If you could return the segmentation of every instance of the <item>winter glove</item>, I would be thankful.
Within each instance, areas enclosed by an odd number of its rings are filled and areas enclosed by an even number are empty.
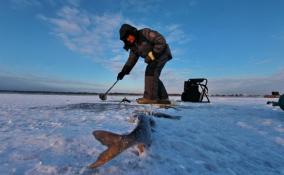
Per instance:
[[[119,72],[117,76],[117,80],[122,80],[125,75],[125,73],[126,72],[123,71]]]
[[[150,63],[155,60],[155,58],[152,51],[150,51],[147,55],[145,59],[145,61],[146,63]]]

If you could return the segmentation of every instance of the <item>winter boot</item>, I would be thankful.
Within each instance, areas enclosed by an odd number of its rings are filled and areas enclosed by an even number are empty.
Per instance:
[[[140,98],[136,99],[137,103],[140,104],[157,104],[157,100],[155,100],[144,98]]]
[[[161,99],[156,102],[159,104],[171,104],[170,100],[167,98],[165,99]]]

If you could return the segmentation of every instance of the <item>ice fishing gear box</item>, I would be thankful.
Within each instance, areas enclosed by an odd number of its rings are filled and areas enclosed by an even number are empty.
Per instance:
[[[208,91],[207,84],[208,80],[204,78],[196,78],[192,79],[188,79],[190,80],[184,82],[184,92],[182,93],[181,100],[187,102],[202,102],[204,101],[203,100],[205,95],[206,99],[208,100],[203,102],[206,102],[210,102],[208,95]]]

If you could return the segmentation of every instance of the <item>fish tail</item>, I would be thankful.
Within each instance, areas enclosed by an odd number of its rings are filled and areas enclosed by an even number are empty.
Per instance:
[[[121,135],[106,131],[94,131],[93,134],[97,140],[101,142],[102,144],[107,146],[108,147],[105,151],[101,153],[96,161],[97,162],[92,163],[89,167],[94,169],[104,164],[122,152],[126,149],[131,146],[131,142],[129,141],[128,140],[127,136],[123,135]]]

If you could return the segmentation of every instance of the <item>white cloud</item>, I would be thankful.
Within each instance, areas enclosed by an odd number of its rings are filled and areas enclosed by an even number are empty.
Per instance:
[[[108,52],[117,52],[119,47],[123,47],[118,38],[118,30],[124,18],[119,14],[113,14],[107,13],[100,15],[95,15],[79,8],[75,7],[67,6],[63,6],[57,13],[55,17],[47,17],[43,15],[38,15],[39,19],[46,22],[51,25],[52,30],[53,34],[63,41],[66,47],[73,51],[92,57],[94,61],[99,62],[105,62],[111,54]]]
[[[279,91],[284,94],[284,70],[282,70],[270,76],[265,77],[247,78],[240,78],[228,79],[230,78],[222,79],[214,79],[210,81],[209,90],[211,86],[211,94],[217,94],[215,93],[224,94],[234,94],[238,93],[249,94],[269,94],[273,91]]]
[[[193,7],[197,5],[197,0],[192,0],[188,1],[188,3],[189,7]]]
[[[114,56],[111,60],[108,61],[110,62],[105,62],[104,64],[112,69],[113,72],[118,73],[122,68],[123,67],[126,60],[128,56],[128,52],[124,52],[124,53]]]
[[[36,0],[10,0],[11,4],[13,8],[22,8],[34,6],[40,7],[42,5],[40,1]]]
[[[125,1],[121,1],[120,5],[122,10],[123,11],[131,13],[139,13],[148,14],[154,11],[156,11],[161,8],[161,0],[142,0],[144,1],[138,0],[123,0]]]
[[[253,56],[247,59],[248,61],[247,65],[248,64],[258,66],[264,65],[266,66],[274,63],[275,58],[273,59],[274,58],[264,57],[260,57]]]
[[[268,59],[261,59],[256,61],[255,64],[256,65],[266,65],[272,63],[273,63],[274,60],[270,58],[266,58]]]
[[[284,32],[279,32],[279,33],[271,35],[271,37],[277,40],[284,41]]]
[[[94,83],[83,82],[79,81],[60,79],[62,78],[50,78],[48,77],[23,74],[19,75],[13,74],[6,74],[1,73],[0,76],[0,89],[3,90],[10,90],[31,91],[57,91],[88,92],[102,92],[102,89],[106,89],[106,86]]]
[[[183,45],[181,44],[186,44],[191,41],[191,37],[186,34],[180,25],[176,24],[173,24],[166,26],[166,38],[168,42],[169,43],[178,44]]]
[[[64,2],[65,1],[71,5],[75,6],[79,6],[79,5],[82,0],[60,0]],[[53,1],[57,1],[59,0],[55,0]],[[50,1],[51,1],[52,0],[50,0]]]
[[[165,88],[166,88],[168,93],[182,93],[183,89],[183,82],[186,80],[184,79],[179,76],[176,77],[176,75],[178,74],[173,71],[171,71],[165,70],[164,76],[163,74],[160,78],[161,80],[164,84]]]
[[[53,7],[57,6],[68,5],[77,7],[81,4],[79,3],[83,0],[10,0],[11,6],[16,9],[21,8],[33,7],[42,8],[47,6],[51,6]]]

